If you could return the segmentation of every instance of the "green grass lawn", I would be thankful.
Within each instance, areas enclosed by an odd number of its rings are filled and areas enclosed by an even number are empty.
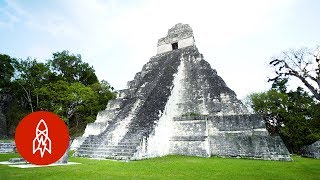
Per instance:
[[[218,158],[219,157],[206,158],[177,156],[169,156],[165,157],[138,161],[124,162],[105,160],[96,160],[72,157],[68,160],[81,163],[80,165],[60,166],[22,169],[18,168],[10,167],[6,165],[0,165],[0,179],[89,179],[320,179],[320,160],[293,156],[294,162],[286,162],[240,159]],[[19,154],[0,154],[0,161],[5,161],[13,157],[19,157]]]

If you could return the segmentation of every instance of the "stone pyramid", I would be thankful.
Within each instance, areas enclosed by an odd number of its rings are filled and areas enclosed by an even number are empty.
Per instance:
[[[265,127],[263,119],[256,115],[249,114],[245,106],[238,100],[234,91],[228,88],[224,81],[203,57],[199,52],[195,44],[193,32],[189,25],[180,23],[169,29],[167,37],[159,39],[157,54],[151,58],[135,76],[134,80],[127,82],[127,89],[120,90],[116,99],[109,101],[106,109],[98,113],[96,121],[87,125],[84,135],[74,141],[73,146],[77,148],[76,155],[86,157],[122,159],[130,160],[156,157],[171,154],[202,156],[222,156],[272,160],[291,160],[289,153],[279,136],[270,136]]]

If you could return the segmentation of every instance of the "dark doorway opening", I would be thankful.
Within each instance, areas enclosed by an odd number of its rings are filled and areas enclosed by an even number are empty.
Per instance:
[[[178,49],[178,43],[176,42],[177,43],[172,43],[172,50]]]

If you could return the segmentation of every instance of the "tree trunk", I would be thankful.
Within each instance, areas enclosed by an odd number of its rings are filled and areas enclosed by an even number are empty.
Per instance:
[[[36,99],[36,109],[38,109],[39,105],[39,96],[37,92]]]

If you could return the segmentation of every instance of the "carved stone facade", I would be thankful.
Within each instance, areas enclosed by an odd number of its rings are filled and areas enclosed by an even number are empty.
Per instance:
[[[192,29],[191,28],[188,24],[184,24],[178,23],[180,24],[176,24],[175,26],[168,30],[168,35],[165,37],[158,40],[157,50],[157,54],[159,54],[171,51],[175,49],[180,49],[186,47],[196,45],[193,43],[195,43]],[[176,48],[175,46],[176,44]]]
[[[236,157],[271,160],[282,160],[286,161],[291,160],[288,155],[288,151],[279,136],[270,136],[265,127],[263,119],[256,115],[243,114],[243,115],[204,116],[188,117],[182,117],[174,118],[173,128],[174,126],[173,135],[170,140],[170,151],[172,154],[176,154],[200,156],[221,156]]]
[[[201,156],[213,156],[211,155],[273,160],[291,160],[289,153],[279,136],[273,137],[269,135],[261,118],[255,115],[249,115],[244,105],[237,99],[236,95],[210,65],[199,52],[197,48],[191,40],[181,46],[184,39],[193,38],[192,30],[189,25],[178,24],[169,30],[168,36],[159,40],[158,45],[158,54],[150,59],[148,63],[143,66],[142,71],[137,73],[132,81],[127,84],[128,88],[119,91],[117,99],[110,101],[106,109],[98,114],[97,119],[93,124],[89,124],[81,141],[77,141],[79,147],[75,155],[89,157],[124,159],[141,159],[161,156],[169,154],[175,154]],[[200,116],[183,116],[188,113],[202,115]],[[178,47],[174,49],[172,44],[178,42]],[[169,48],[161,48],[166,46]]]

